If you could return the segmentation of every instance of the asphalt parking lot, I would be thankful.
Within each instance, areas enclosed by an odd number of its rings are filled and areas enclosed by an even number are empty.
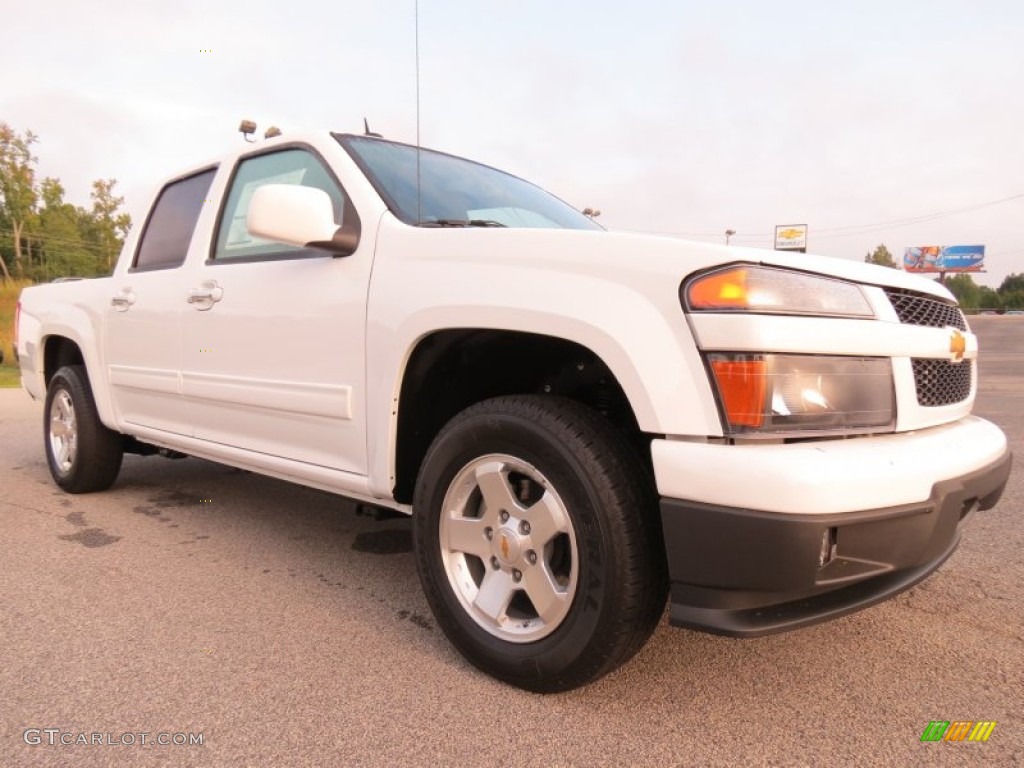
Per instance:
[[[798,632],[753,640],[727,639],[662,626],[629,665],[586,689],[547,697],[514,690],[475,671],[452,650],[429,614],[416,577],[408,520],[376,521],[357,516],[353,505],[337,497],[194,459],[127,458],[118,483],[109,493],[68,496],[52,485],[45,464],[40,436],[41,406],[19,390],[0,390],[0,766],[132,766],[607,765],[1023,765],[1024,755],[1024,471],[1018,467],[998,508],[975,516],[956,555],[925,583],[878,607]],[[1024,317],[981,317],[971,321],[982,343],[981,390],[976,412],[1004,427],[1018,458],[1024,456]],[[930,720],[995,720],[988,743],[921,743],[920,735]],[[49,745],[43,728],[73,734],[134,735],[135,744]],[[202,745],[156,744],[157,735],[202,734]],[[26,744],[26,729],[39,729],[39,744]]]

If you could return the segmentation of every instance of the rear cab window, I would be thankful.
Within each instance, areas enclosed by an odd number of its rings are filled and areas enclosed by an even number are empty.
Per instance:
[[[187,255],[200,213],[206,201],[217,168],[211,168],[172,182],[164,187],[151,209],[131,266],[131,271],[144,271],[175,268],[181,266]]]

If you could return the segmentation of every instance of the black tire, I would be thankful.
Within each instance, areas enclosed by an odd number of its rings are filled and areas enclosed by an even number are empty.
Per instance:
[[[590,683],[628,661],[650,637],[664,610],[667,588],[665,558],[652,477],[624,437],[603,417],[575,402],[557,397],[528,395],[493,398],[473,406],[449,421],[430,446],[419,474],[414,499],[414,533],[417,564],[424,592],[438,623],[454,646],[477,668],[514,686],[541,693],[566,691]],[[511,589],[526,591],[529,564],[538,562],[534,549],[525,550],[534,559],[507,560],[532,543],[530,537],[516,538],[524,519],[540,506],[537,493],[550,500],[544,506],[568,515],[568,532],[547,540],[544,553],[553,552],[551,542],[560,543],[559,578],[565,593],[557,623],[544,621],[529,592],[524,602],[517,591],[500,611],[481,611],[470,595],[484,596],[484,578],[510,567]],[[457,553],[441,543],[455,541],[442,533],[442,509],[448,509],[447,519],[473,525],[493,517],[495,505],[484,499],[486,474],[503,479],[505,490],[513,489],[511,524],[520,528],[508,531],[510,516],[502,512],[500,533],[485,527],[486,542]],[[541,555],[550,583],[556,565]],[[459,499],[463,511],[452,517],[453,499]],[[517,483],[526,499],[522,503],[515,499]],[[503,548],[487,556],[497,539]],[[534,494],[529,478],[539,476]],[[566,539],[575,547],[568,558]],[[463,490],[480,480],[475,490]]]
[[[122,437],[104,425],[99,418],[85,369],[79,365],[61,367],[52,377],[48,386],[43,418],[44,442],[49,469],[56,484],[69,493],[85,493],[104,490],[110,487],[117,478],[123,458]],[[66,451],[68,432],[73,435],[73,448]],[[69,404],[71,417],[67,418]]]

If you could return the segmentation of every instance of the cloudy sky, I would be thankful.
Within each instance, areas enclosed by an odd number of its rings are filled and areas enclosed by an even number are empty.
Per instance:
[[[996,286],[1008,272],[1024,272],[1024,5],[1018,0],[869,0],[826,2],[730,0],[546,0],[419,0],[420,128],[422,144],[487,162],[536,182],[578,207],[598,207],[608,228],[651,231],[722,243],[726,228],[738,232],[732,242],[769,248],[775,224],[808,223],[810,251],[858,260],[881,242],[896,254],[911,245],[986,244],[989,272],[978,281]],[[37,133],[40,173],[60,177],[72,202],[86,204],[92,178],[115,177],[133,215],[142,217],[155,182],[241,143],[236,125],[246,116],[265,126],[361,131],[363,117],[388,138],[416,141],[415,0],[168,2],[49,0],[6,11],[0,57],[0,121]]]

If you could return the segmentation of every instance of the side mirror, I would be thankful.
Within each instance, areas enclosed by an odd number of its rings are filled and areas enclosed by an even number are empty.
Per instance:
[[[257,188],[252,196],[247,216],[247,227],[250,235],[295,246],[317,248],[331,251],[338,255],[348,255],[355,251],[359,238],[359,222],[353,211],[350,217],[355,225],[340,226],[334,221],[333,205],[327,193],[320,189],[296,185],[278,184],[267,184]]]

